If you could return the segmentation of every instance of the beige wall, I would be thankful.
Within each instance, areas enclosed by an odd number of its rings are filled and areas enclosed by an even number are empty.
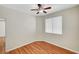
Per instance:
[[[25,13],[20,13],[22,12],[17,11],[7,8],[0,6],[0,16],[1,18],[5,18],[6,20],[6,50],[8,50],[16,48],[20,46],[31,42],[35,40],[36,28],[36,20],[34,16],[30,16]]]
[[[79,6],[72,8],[58,12],[45,16],[41,17],[36,17],[36,24],[37,38],[38,40],[42,40],[57,44],[57,45],[61,46],[65,48],[68,48],[74,50],[79,51]],[[54,17],[55,16],[62,16],[63,18],[63,34],[62,35],[52,34],[48,34],[44,32],[45,28],[45,24],[44,26],[45,22],[46,17],[47,18]]]

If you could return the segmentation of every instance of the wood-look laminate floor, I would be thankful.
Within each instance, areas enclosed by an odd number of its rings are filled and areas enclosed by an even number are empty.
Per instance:
[[[37,41],[32,43],[31,43],[22,47],[16,49],[8,52],[8,54],[74,54],[76,53],[65,49],[52,44],[42,41]]]
[[[0,37],[0,54],[3,54],[5,51],[5,42],[4,37]]]

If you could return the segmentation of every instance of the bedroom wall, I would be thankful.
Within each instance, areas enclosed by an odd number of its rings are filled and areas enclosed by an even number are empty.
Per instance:
[[[62,47],[77,51],[79,51],[79,6],[72,8],[58,12],[45,16],[36,17],[37,21],[36,19],[36,24],[37,38],[38,40],[42,40],[57,44],[58,45]],[[47,18],[54,17],[55,16],[62,16],[63,18],[63,34],[61,35],[53,34],[49,34],[44,32],[45,28],[45,24],[44,26],[45,22],[46,17]]]
[[[26,13],[22,13],[18,11],[11,9],[1,6],[0,7],[0,18],[5,18],[6,22],[6,49],[7,51],[21,46],[22,45],[27,44],[35,40],[36,36],[35,38],[36,32],[36,20],[34,16],[27,15]]]

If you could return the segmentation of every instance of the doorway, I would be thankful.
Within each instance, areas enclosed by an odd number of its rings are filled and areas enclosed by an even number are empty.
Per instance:
[[[6,53],[5,52],[5,20],[1,18],[0,19],[0,54]]]

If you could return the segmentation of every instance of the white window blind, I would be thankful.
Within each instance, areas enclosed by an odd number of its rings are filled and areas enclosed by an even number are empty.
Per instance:
[[[62,16],[56,16],[58,17],[49,18],[45,20],[45,32],[48,33],[49,33],[62,34]]]

